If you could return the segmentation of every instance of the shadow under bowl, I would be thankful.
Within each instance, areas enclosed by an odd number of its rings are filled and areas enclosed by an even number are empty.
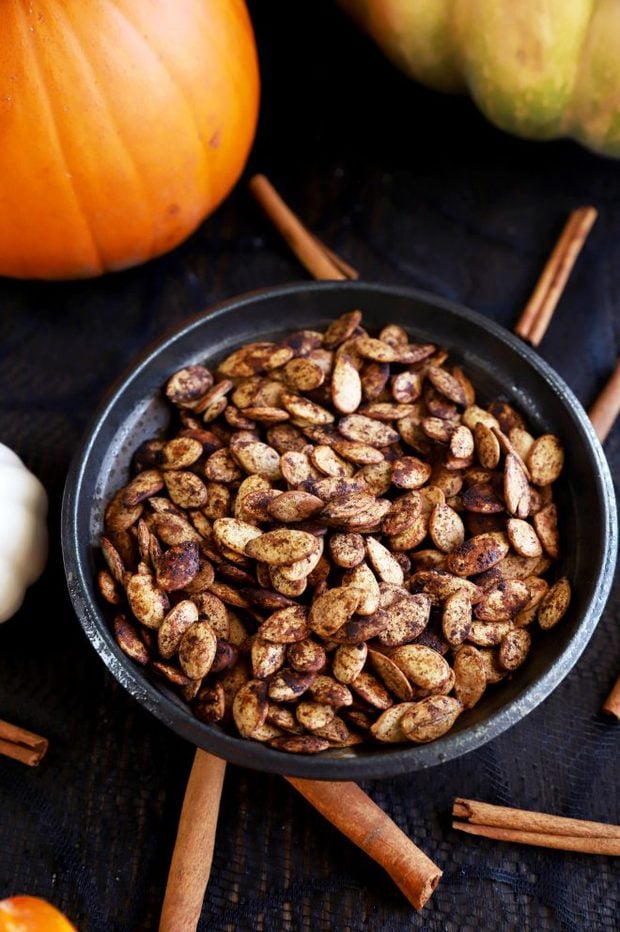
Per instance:
[[[254,769],[316,779],[359,779],[395,776],[442,763],[477,748],[515,724],[545,699],[571,670],[588,643],[603,610],[613,579],[617,545],[615,496],[607,462],[583,408],[563,381],[535,352],[504,329],[474,312],[416,290],[356,282],[295,284],[247,294],[217,306],[192,319],[148,350],[111,389],[92,421],[67,477],[62,516],[62,545],[70,598],[87,636],[112,674],[141,704],[182,737],[228,761]],[[391,321],[405,326],[414,340],[444,345],[472,380],[483,402],[500,396],[522,412],[536,434],[551,431],[563,438],[567,461],[558,488],[563,546],[559,572],[573,583],[573,598],[569,611],[558,627],[540,636],[526,663],[508,680],[489,690],[476,707],[463,714],[448,735],[427,745],[363,746],[330,750],[316,756],[290,755],[229,734],[219,726],[200,723],[175,692],[129,659],[116,644],[110,628],[111,610],[99,596],[96,584],[98,542],[102,530],[104,506],[114,492],[126,483],[132,454],[142,441],[165,430],[169,414],[160,389],[173,371],[193,363],[213,364],[239,345],[259,339],[270,339],[300,328],[323,328],[340,313],[357,307],[364,311],[364,325],[372,332]]]

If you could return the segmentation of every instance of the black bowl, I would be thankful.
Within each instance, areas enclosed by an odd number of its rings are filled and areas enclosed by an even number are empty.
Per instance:
[[[402,774],[450,760],[482,745],[519,721],[550,694],[573,667],[587,644],[602,612],[612,582],[617,546],[615,497],[607,463],[583,408],[559,376],[530,349],[508,332],[478,314],[423,293],[403,288],[347,282],[298,284],[261,291],[228,301],[194,318],[146,352],[113,387],[95,417],[69,472],[63,505],[62,544],[70,597],[88,638],[116,679],[142,704],[179,735],[229,761],[252,768],[318,779],[374,778]],[[233,737],[218,727],[201,723],[172,691],[122,654],[110,632],[109,611],[98,594],[94,579],[104,503],[126,481],[131,454],[141,441],[161,431],[169,417],[159,389],[173,371],[190,363],[216,361],[237,345],[300,328],[323,327],[342,312],[357,307],[364,311],[364,324],[372,330],[391,320],[406,326],[416,340],[444,345],[465,368],[483,400],[501,396],[523,412],[536,432],[552,431],[564,439],[568,459],[559,490],[564,542],[561,572],[573,580],[574,594],[569,612],[557,628],[541,636],[527,663],[508,681],[488,691],[476,707],[460,717],[450,734],[428,745],[364,747],[329,751],[313,757],[285,754],[258,743]]]

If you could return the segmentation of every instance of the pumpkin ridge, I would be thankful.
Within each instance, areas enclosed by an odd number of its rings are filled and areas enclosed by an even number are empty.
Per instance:
[[[567,107],[562,122],[562,132],[567,135],[572,137],[572,124],[574,116],[574,111],[576,92],[582,72],[584,64],[584,52],[589,39],[593,21],[595,14],[596,0],[592,1],[589,12],[588,23],[584,33],[579,50],[578,58],[578,62],[574,72],[573,80],[568,99]]]
[[[105,110],[108,120],[115,130],[116,138],[126,156],[127,162],[136,181],[137,188],[141,191],[144,202],[149,205],[149,212],[152,217],[155,213],[150,195],[145,185],[133,155],[124,140],[111,104],[97,78],[96,74],[87,54],[83,50],[82,41],[74,24],[70,19],[67,9],[63,7],[65,29],[70,32],[74,40],[74,44],[82,62],[93,78],[92,87],[96,89],[100,100]],[[150,231],[147,254],[152,255],[155,239],[155,232],[152,222],[149,227]],[[106,270],[110,265],[102,265],[102,271]]]
[[[33,38],[25,18],[26,14],[22,5],[17,2],[18,17],[25,47],[31,60],[31,66],[41,89],[41,95],[50,119],[57,152],[69,178],[74,177],[62,144],[59,121],[45,80],[38,62],[38,58],[34,46]],[[105,269],[102,253],[96,238],[90,221],[73,183],[69,183],[68,188],[72,193],[74,201],[87,233],[90,239],[99,273],[103,273]]]
[[[204,181],[204,195],[206,200],[213,200],[206,195],[212,195],[209,168],[207,161],[208,143],[203,137],[197,116],[191,103],[182,87],[171,72],[167,64],[156,49],[149,44],[138,27],[133,21],[123,7],[115,0],[108,0],[108,6],[115,10],[133,31],[145,49],[157,63],[180,98],[190,117],[199,143],[204,169],[203,175]]]

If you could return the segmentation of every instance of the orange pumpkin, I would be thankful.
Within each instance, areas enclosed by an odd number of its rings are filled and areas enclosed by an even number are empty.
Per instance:
[[[259,93],[257,58],[251,25],[244,0],[15,0],[3,5],[0,44],[0,275],[54,279],[92,276],[137,264],[167,251],[184,239],[227,195],[243,169],[255,133]]]
[[[76,932],[75,927],[54,907],[40,898],[25,895],[13,897],[0,901],[0,932]]]

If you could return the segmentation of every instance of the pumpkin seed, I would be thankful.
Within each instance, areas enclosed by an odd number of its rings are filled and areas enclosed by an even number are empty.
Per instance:
[[[387,343],[391,346],[400,347],[402,348],[408,345],[408,335],[405,329],[399,325],[395,324],[388,324],[382,328],[379,335],[379,339],[385,343]]]
[[[116,606],[122,604],[122,597],[120,587],[111,574],[106,569],[100,569],[97,575],[97,583],[99,591],[102,596],[109,604]]]
[[[143,665],[147,664],[149,660],[149,653],[144,643],[141,639],[136,628],[127,618],[125,614],[121,613],[115,615],[113,623],[115,638],[122,651],[133,660]]]
[[[542,599],[539,605],[537,615],[539,624],[542,629],[548,629],[554,626],[559,622],[566,612],[570,603],[571,597],[571,589],[569,581],[564,577],[557,581],[549,590]]]
[[[318,643],[310,638],[306,638],[292,644],[288,647],[287,654],[288,661],[293,669],[302,673],[317,673],[324,669],[327,661],[325,649]]]
[[[251,662],[253,677],[260,679],[265,679],[282,668],[284,665],[286,657],[286,645],[263,639],[258,635],[253,636],[251,648]]]
[[[316,538],[310,533],[286,528],[267,532],[251,540],[246,544],[245,551],[247,555],[255,559],[273,566],[289,565],[308,556],[316,551],[319,545]]]
[[[109,539],[102,535],[101,540],[101,547],[103,555],[111,575],[115,582],[122,586],[125,579],[125,566],[121,557],[117,550]]]
[[[321,386],[325,380],[325,375],[320,366],[312,360],[301,357],[296,357],[287,362],[284,368],[284,373],[286,380],[291,387],[297,391],[311,391]]]
[[[316,673],[302,673],[285,668],[272,677],[268,685],[268,692],[269,698],[275,702],[293,702],[307,691],[313,683],[316,678]]]
[[[444,369],[431,365],[427,371],[427,377],[435,389],[451,401],[464,407],[467,405],[467,398],[460,382]]]
[[[485,514],[492,514],[503,512],[505,508],[504,502],[502,501],[494,484],[490,482],[479,482],[473,484],[466,489],[462,496],[463,507],[468,511]]]
[[[560,554],[560,542],[557,519],[557,507],[552,503],[543,508],[533,516],[533,522],[535,531],[542,546],[547,554],[553,559],[558,559]],[[529,554],[528,555],[534,556],[537,554]]]
[[[344,459],[356,464],[367,465],[371,465],[381,463],[384,459],[384,455],[380,450],[368,443],[352,440],[344,440],[340,439],[334,441],[332,445],[334,450]]]
[[[106,508],[104,519],[105,526],[107,531],[118,532],[126,531],[138,521],[143,512],[143,507],[141,503],[131,506],[127,506],[124,501],[124,490],[120,489],[116,494]]]
[[[416,703],[410,702],[403,702],[392,706],[383,712],[370,727],[370,733],[379,741],[383,743],[401,743],[405,741],[407,737],[401,726],[401,721],[405,713],[414,707]]]
[[[508,538],[514,550],[519,554],[525,557],[536,557],[542,554],[542,546],[534,528],[527,522],[521,519],[512,518],[507,521],[507,532]]]
[[[333,716],[335,717],[326,725],[313,731],[314,735],[328,740],[331,746],[341,747],[350,746],[361,741],[357,736],[352,735],[343,720],[337,716]]]
[[[224,547],[238,554],[245,554],[245,546],[252,540],[261,536],[262,532],[255,526],[244,521],[234,518],[219,518],[214,521],[213,528],[213,532],[216,542],[220,547]]]
[[[282,455],[287,452],[299,451],[303,450],[306,445],[306,441],[301,432],[296,426],[288,423],[282,423],[269,427],[266,432],[266,436],[268,443]]]
[[[424,743],[434,740],[447,732],[454,724],[463,709],[462,703],[457,699],[446,696],[432,696],[414,704],[405,712],[400,721],[400,727],[408,739],[417,743]]]
[[[217,638],[207,621],[194,623],[186,630],[181,639],[178,651],[180,665],[186,675],[192,679],[202,679],[210,670],[216,653],[217,645]]]
[[[174,591],[185,588],[196,576],[200,567],[198,546],[193,540],[171,546],[161,557],[157,564],[156,574],[158,584],[163,590]]]
[[[318,702],[339,708],[351,705],[353,701],[353,697],[347,686],[328,675],[318,675],[315,679],[310,688],[310,692],[313,698]]]
[[[409,456],[403,456],[394,463],[392,475],[392,482],[396,487],[406,489],[417,489],[424,485],[429,479],[431,475],[432,469],[430,465],[415,457]]]
[[[276,566],[269,566],[269,575],[270,585],[279,593],[292,599],[301,596],[307,588],[307,579],[304,577],[292,580],[283,575],[281,571],[284,568]]]
[[[409,404],[415,401],[421,396],[423,380],[420,373],[409,371],[404,371],[394,376],[391,382],[391,389],[392,395],[397,403],[405,404]]]
[[[499,422],[493,415],[475,404],[472,404],[465,409],[462,416],[462,422],[472,430],[475,430],[476,424],[481,423],[490,430],[494,428],[499,428]]]
[[[513,427],[508,432],[509,439],[514,449],[525,463],[527,461],[534,439],[531,434],[525,429],[518,427]]]
[[[226,709],[225,694],[221,683],[217,682],[202,688],[192,706],[192,709],[196,717],[200,720],[207,723],[215,723],[221,721],[224,717]]]
[[[424,344],[410,343],[400,349],[399,358],[399,362],[406,365],[414,365],[432,356],[435,352],[436,347],[432,344]],[[441,365],[441,360],[436,359],[436,364]]]
[[[379,605],[380,592],[378,583],[373,573],[365,563],[361,563],[345,573],[342,579],[342,586],[352,588],[358,592],[358,601],[355,610],[359,615],[371,615],[375,613]]]
[[[268,709],[267,696],[267,685],[261,680],[254,679],[249,681],[238,690],[233,700],[232,711],[235,724],[240,734],[244,737],[249,737],[265,723]]]
[[[329,549],[332,560],[337,566],[349,569],[358,565],[363,562],[365,555],[365,544],[363,536],[359,534],[336,533],[331,535],[329,542]]]
[[[405,594],[395,600],[383,609],[386,619],[386,623],[378,635],[378,641],[386,647],[398,647],[411,642],[423,632],[429,621],[431,606],[431,599],[425,594],[421,593],[412,595],[405,590]]]
[[[367,401],[371,401],[382,395],[390,376],[390,368],[389,364],[372,361],[366,361],[363,365],[360,371],[360,378],[362,389],[362,397]]]
[[[200,365],[193,365],[182,369],[173,374],[168,380],[165,387],[165,394],[169,401],[178,406],[191,409],[210,388],[213,384],[213,377],[209,370]]]
[[[186,630],[198,621],[199,615],[196,605],[192,601],[183,600],[173,607],[165,616],[158,630],[158,646],[160,655],[165,659],[171,659],[177,651],[182,637]]]
[[[366,661],[368,650],[367,646],[365,642],[352,645],[344,644],[339,646],[334,654],[332,662],[332,673],[336,679],[345,684],[350,684],[358,675],[362,670]]]
[[[428,438],[439,443],[449,443],[453,430],[452,424],[440,417],[425,417],[421,423],[422,430]]]
[[[338,426],[339,431],[345,439],[373,447],[382,447],[391,445],[399,440],[399,434],[386,424],[377,421],[364,415],[350,414],[340,419]],[[344,455],[339,448],[338,452]]]
[[[314,516],[324,508],[323,499],[302,490],[292,490],[281,494],[273,499],[267,509],[271,517],[278,521],[287,523],[301,521]]]
[[[465,533],[463,522],[457,513],[449,505],[439,504],[434,507],[429,520],[429,534],[436,547],[444,553],[449,553],[457,549],[463,544]]]
[[[230,450],[226,448],[221,448],[210,455],[205,465],[205,476],[210,480],[229,485],[240,482],[243,477],[243,475],[232,456]]]
[[[269,702],[266,722],[290,734],[295,734],[300,735],[304,733],[304,728],[297,721],[292,711],[276,703]]]
[[[224,517],[230,513],[231,495],[226,485],[216,482],[209,481],[206,485],[207,495],[205,504],[203,506],[202,513],[208,518],[212,519]]]
[[[463,643],[467,638],[470,632],[472,623],[472,605],[467,592],[460,590],[447,597],[444,603],[442,617],[442,628],[444,636],[451,646],[456,647]]]
[[[282,404],[291,415],[306,424],[313,425],[325,425],[333,423],[335,418],[331,412],[301,395],[298,395],[284,391],[282,394]]]
[[[162,661],[150,661],[150,668],[155,672],[167,680],[175,686],[186,687],[190,685],[191,679],[176,667],[171,664],[166,663]]]
[[[388,549],[373,537],[367,537],[365,542],[367,555],[370,563],[379,578],[385,582],[392,583],[396,585],[402,585],[404,581],[404,574],[402,569]]]
[[[491,622],[507,620],[515,616],[530,601],[530,592],[528,587],[523,581],[516,579],[508,579],[500,582],[496,587],[489,590],[478,603],[475,608],[475,616],[480,620]]]
[[[527,477],[519,460],[514,454],[508,453],[505,460],[504,479],[504,493],[507,510],[517,518],[524,518],[528,516],[530,508],[530,489]]]
[[[362,397],[362,386],[359,372],[349,354],[342,352],[337,355],[334,365],[331,383],[331,401],[336,410],[343,414],[352,414],[359,407]]]
[[[296,716],[298,721],[311,732],[325,727],[335,718],[335,712],[332,706],[310,701],[302,701],[296,708]]]
[[[347,340],[353,335],[360,323],[362,318],[362,313],[358,310],[353,310],[342,315],[329,325],[323,337],[323,343],[326,348],[331,349],[336,347]]]
[[[269,745],[277,750],[291,753],[304,754],[318,753],[329,748],[330,744],[328,740],[314,735],[291,735],[273,738],[269,741]]]
[[[311,461],[314,467],[323,475],[335,477],[350,477],[353,473],[353,469],[352,465],[344,460],[330,447],[326,445],[318,445],[311,450],[310,457]]]
[[[511,623],[508,621],[495,621],[489,622],[477,621],[473,621],[468,636],[468,640],[474,644],[483,647],[491,647],[500,644],[503,639],[511,629]]]
[[[366,702],[375,708],[384,710],[393,705],[393,700],[386,689],[378,679],[363,669],[350,684],[352,690]]]
[[[476,585],[470,581],[442,570],[418,570],[410,579],[410,588],[413,593],[423,592],[427,594],[434,606],[439,606],[453,593],[459,590],[463,590],[468,593],[472,603],[478,602],[482,595],[482,590]]]
[[[464,425],[460,425],[450,436],[450,451],[453,457],[461,459],[468,459],[473,455],[474,449],[474,438],[470,429]]]
[[[531,637],[524,627],[511,630],[503,639],[499,647],[498,658],[499,664],[504,668],[510,671],[517,669],[525,661],[531,645]]]
[[[454,549],[446,558],[446,568],[456,575],[465,577],[482,573],[499,563],[509,552],[509,544],[505,535],[497,532],[490,533],[481,534],[468,539]]]
[[[264,443],[252,440],[241,440],[230,446],[230,450],[233,458],[247,473],[259,475],[270,481],[278,481],[282,476],[280,468],[280,456],[276,450]]]
[[[258,629],[258,634],[265,640],[283,644],[290,644],[305,639],[309,634],[308,621],[308,609],[303,605],[292,604],[274,612]]]
[[[334,633],[331,636],[331,641],[338,644],[353,645],[375,638],[383,632],[388,622],[388,614],[379,608],[374,614],[352,618]]]
[[[482,653],[475,647],[471,645],[464,645],[456,652],[453,663],[455,678],[454,690],[456,697],[466,710],[476,705],[486,689],[487,679]]]
[[[369,650],[368,656],[371,664],[387,688],[396,698],[404,701],[412,699],[413,691],[410,682],[399,667],[387,656],[375,650]]]
[[[348,495],[358,494],[366,491],[366,485],[363,479],[356,477],[328,477],[320,479],[310,479],[303,483],[304,490],[321,498],[324,502],[328,503],[336,499],[341,499]]]
[[[361,589],[350,587],[330,589],[313,601],[310,611],[308,621],[309,627],[315,632],[323,637],[328,637],[335,633],[351,616],[358,608],[362,594]]]
[[[147,628],[157,629],[162,622],[169,605],[167,595],[155,583],[153,577],[149,574],[142,574],[138,573],[130,576],[126,586],[126,593],[130,608],[136,619]]]
[[[392,660],[412,683],[425,689],[434,690],[439,688],[449,680],[451,673],[449,665],[441,655],[431,648],[420,644],[408,644],[395,648],[391,655]]]
[[[547,486],[556,481],[561,473],[564,462],[564,452],[562,444],[559,438],[552,434],[545,434],[535,440],[529,450],[527,458],[527,465],[530,471],[531,479],[536,486]]]
[[[192,599],[198,610],[200,620],[207,620],[217,636],[227,640],[229,636],[229,616],[225,606],[221,599],[211,592],[207,591],[193,596]]]
[[[474,428],[474,433],[476,453],[480,464],[484,469],[493,470],[498,466],[501,452],[499,441],[493,431],[483,421],[476,421]]]
[[[214,673],[220,672],[226,670],[237,662],[239,650],[233,645],[222,639],[217,636],[217,642],[215,656],[209,672]]]
[[[323,334],[314,330],[300,330],[290,334],[285,338],[283,342],[292,348],[297,357],[302,357],[306,356],[313,350],[321,346],[323,342]]]

